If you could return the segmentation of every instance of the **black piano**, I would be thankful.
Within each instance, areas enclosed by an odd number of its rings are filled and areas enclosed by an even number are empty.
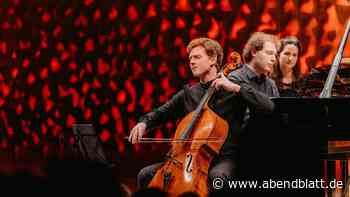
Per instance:
[[[324,180],[326,175],[330,179],[334,178],[334,171],[327,169],[327,162],[335,160],[346,160],[350,154],[350,150],[337,151],[330,153],[328,149],[328,145],[330,141],[343,141],[350,140],[350,97],[334,97],[332,98],[272,98],[276,106],[275,112],[270,115],[259,116],[250,122],[248,127],[241,139],[240,166],[242,176],[248,180],[258,180],[262,181],[269,180],[291,181],[299,179],[302,180]],[[284,189],[283,192],[287,192],[305,194],[309,196],[324,196],[325,190],[320,188],[314,189]],[[347,183],[346,172],[343,176],[343,184]],[[335,164],[328,164],[330,166]]]
[[[345,142],[350,141],[350,99],[349,92],[342,94],[350,87],[342,87],[336,78],[344,47],[350,27],[349,21],[337,54],[329,71],[327,76],[326,82],[319,80],[319,84],[324,85],[319,95],[310,97],[309,95],[298,98],[271,98],[275,104],[275,110],[273,114],[262,114],[252,118],[242,135],[239,155],[240,159],[239,165],[241,170],[241,176],[248,180],[258,180],[262,181],[271,180],[279,181],[308,180],[320,180],[329,181],[333,178],[334,173],[329,171],[330,162],[337,160],[347,161],[350,157],[350,149],[344,149],[329,148],[330,142],[339,141]],[[264,192],[283,192],[279,195],[287,194],[307,196],[328,196],[335,190],[332,188],[318,188],[314,185],[315,188],[292,189],[278,189],[264,190]],[[344,188],[340,196],[344,196],[347,186],[347,168],[344,164],[343,185]],[[335,92],[333,85],[337,83],[337,87],[343,93]],[[310,83],[315,83],[314,78],[311,77]],[[306,88],[307,89],[310,94],[310,88]]]

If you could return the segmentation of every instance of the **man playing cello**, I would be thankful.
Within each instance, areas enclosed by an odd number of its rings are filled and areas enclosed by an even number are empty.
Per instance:
[[[277,87],[270,78],[264,76],[271,71],[273,65],[276,61],[277,47],[277,43],[274,36],[262,33],[254,36],[253,43],[248,42],[250,58],[249,62],[241,68],[232,72],[226,77],[219,73],[222,66],[223,56],[223,49],[217,41],[207,38],[198,38],[191,41],[186,48],[189,55],[189,65],[194,77],[198,78],[199,82],[191,86],[187,84],[167,102],[158,108],[143,116],[140,121],[131,131],[129,137],[129,141],[134,144],[140,142],[148,129],[151,129],[170,120],[176,120],[195,110],[203,96],[209,87],[215,87],[215,92],[208,102],[208,106],[219,116],[226,120],[229,125],[228,135],[219,153],[211,162],[208,174],[208,183],[210,194],[215,191],[211,182],[216,178],[221,178],[225,181],[235,177],[237,168],[236,164],[238,135],[248,107],[252,114],[256,111],[273,112],[274,105],[268,96],[278,96]],[[138,175],[138,187],[143,188],[147,186],[163,163],[158,163],[146,167],[141,170]]]

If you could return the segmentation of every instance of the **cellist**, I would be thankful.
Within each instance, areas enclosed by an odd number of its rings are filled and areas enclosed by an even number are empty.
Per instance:
[[[277,45],[273,36],[263,35],[259,40],[269,38],[267,41],[263,40],[263,46],[255,47],[250,47],[251,61],[243,67],[232,72],[226,77],[218,72],[222,66],[223,56],[223,49],[217,41],[207,38],[198,38],[191,41],[186,48],[189,55],[189,65],[194,77],[198,78],[199,82],[193,85],[186,85],[167,102],[158,108],[143,116],[131,131],[128,140],[134,144],[140,142],[147,131],[157,126],[170,120],[174,121],[184,116],[194,110],[205,93],[210,86],[214,86],[216,91],[207,104],[212,110],[229,123],[229,134],[219,153],[212,162],[209,169],[208,176],[209,192],[214,191],[211,181],[215,178],[219,177],[224,180],[228,180],[234,177],[237,169],[236,162],[236,153],[239,133],[247,108],[252,112],[256,110],[270,112],[273,110],[274,105],[268,96],[275,96],[277,88],[273,81],[267,78],[262,82],[255,79],[271,71],[266,69],[276,62]],[[143,168],[139,173],[137,179],[139,189],[145,188],[152,179],[157,170],[161,167],[162,163],[158,163]],[[262,87],[257,91],[256,87]],[[264,94],[264,88],[268,94]]]

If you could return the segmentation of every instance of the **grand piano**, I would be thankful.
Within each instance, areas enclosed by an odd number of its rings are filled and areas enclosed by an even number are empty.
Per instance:
[[[304,181],[309,180],[322,180],[328,183],[336,179],[342,181],[342,189],[326,188],[310,188],[296,189],[296,188],[273,190],[285,193],[293,194],[293,196],[300,194],[310,196],[334,196],[336,191],[339,196],[349,196],[347,189],[348,187],[348,166],[347,162],[350,157],[350,90],[350,83],[347,83],[347,75],[343,80],[338,74],[346,74],[345,70],[339,68],[342,64],[346,64],[347,59],[342,57],[343,50],[347,39],[350,27],[350,21],[345,32],[336,56],[326,75],[324,71],[317,72],[309,79],[309,86],[305,86],[304,96],[297,98],[272,98],[275,104],[275,110],[273,114],[265,115],[267,114],[259,115],[251,119],[245,131],[242,135],[241,142],[242,140],[240,159],[241,175],[248,180],[262,180],[291,181],[299,179]],[[321,88],[316,84],[322,84]]]

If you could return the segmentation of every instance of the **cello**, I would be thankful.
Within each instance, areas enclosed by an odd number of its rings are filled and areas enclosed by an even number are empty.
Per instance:
[[[216,90],[214,87],[210,87],[200,101],[196,109],[188,114],[179,122],[173,139],[169,140],[157,140],[160,142],[170,142],[172,143],[170,151],[167,153],[165,162],[157,171],[155,175],[147,187],[154,187],[159,188],[173,196],[177,196],[186,192],[194,192],[202,196],[208,196],[208,172],[212,159],[218,154],[228,135],[229,126],[227,122],[208,107],[208,102]],[[240,54],[236,52],[232,52],[229,57],[230,63],[226,64],[221,72],[225,75],[229,74],[232,70],[236,69],[241,60]],[[151,139],[143,139],[141,142],[149,141]]]

